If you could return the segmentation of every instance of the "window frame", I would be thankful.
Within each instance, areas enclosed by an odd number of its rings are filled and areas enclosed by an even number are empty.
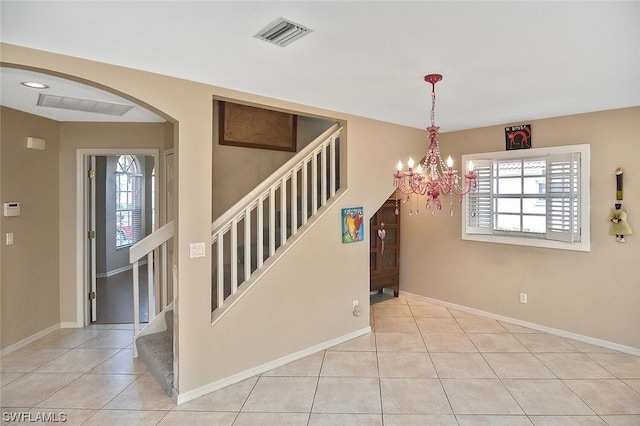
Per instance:
[[[116,238],[115,245],[116,251],[127,249],[142,239],[142,233],[144,225],[144,219],[142,215],[144,199],[144,181],[140,163],[136,155],[130,154],[124,154],[117,156],[115,164],[115,206]],[[131,236],[126,243],[118,244],[118,225],[122,212],[130,216],[131,228]],[[127,170],[120,170],[120,162],[124,157],[128,157],[131,161]],[[126,207],[122,208],[119,202],[121,193],[129,194],[125,197],[128,201]],[[122,191],[120,187],[120,177],[123,177],[129,181],[126,190]]]
[[[569,250],[584,251],[590,251],[590,144],[577,144],[562,146],[470,154],[462,155],[462,164],[466,164],[471,160],[476,166],[475,170],[479,177],[481,196],[475,198],[470,194],[464,197],[462,208],[462,239],[464,240]],[[493,170],[493,163],[497,161],[513,159],[525,160],[545,157],[549,165],[549,158],[575,157],[575,153],[579,154],[579,164],[577,172],[577,183],[573,189],[578,190],[577,203],[573,208],[577,208],[576,218],[579,235],[579,241],[562,241],[549,229],[550,223],[547,216],[547,231],[543,234],[527,234],[520,232],[511,233],[494,230],[494,200],[493,196],[495,176]],[[473,222],[479,226],[471,226],[469,219],[470,203],[482,203],[485,209],[479,217],[474,216]],[[551,197],[547,186],[545,198]],[[549,169],[545,173],[545,177],[549,180]],[[547,213],[548,217],[549,204],[547,201]],[[487,214],[487,199],[489,199],[488,210]]]

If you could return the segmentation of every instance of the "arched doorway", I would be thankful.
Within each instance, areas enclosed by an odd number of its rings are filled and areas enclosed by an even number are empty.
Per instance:
[[[52,274],[50,284],[60,289],[60,322],[62,327],[73,327],[84,326],[91,321],[87,314],[90,294],[87,290],[88,271],[90,267],[87,263],[87,236],[84,209],[85,192],[82,183],[87,174],[78,170],[84,169],[84,159],[77,150],[107,150],[115,147],[131,149],[149,149],[150,144],[128,136],[130,129],[138,127],[138,134],[145,134],[152,126],[160,135],[152,149],[156,149],[155,164],[159,166],[156,182],[156,224],[161,225],[167,217],[165,202],[168,179],[163,174],[165,152],[172,151],[175,138],[173,121],[142,102],[94,83],[42,69],[26,68],[10,65],[2,65],[1,72],[3,93],[1,105],[35,116],[43,117],[57,123],[61,140],[47,142],[47,150],[59,150],[58,167],[52,180],[57,186],[59,205],[42,206],[59,211],[60,219],[56,255],[59,259],[60,274]],[[25,87],[22,82],[44,82],[40,88]],[[114,104],[119,111],[127,110],[121,115],[106,113]],[[68,313],[75,310],[75,322]],[[60,103],[54,107],[51,101],[57,99]],[[76,108],[79,102],[89,107]]]

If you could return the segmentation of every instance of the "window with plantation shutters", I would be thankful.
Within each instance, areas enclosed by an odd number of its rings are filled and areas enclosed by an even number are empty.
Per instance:
[[[477,178],[475,186],[464,200],[462,238],[468,240],[589,251],[589,145],[574,145],[569,146],[476,154],[463,156],[463,162],[473,161]]]
[[[123,155],[118,158],[116,165],[115,178],[116,192],[115,190],[116,202],[116,248],[122,248],[131,246],[140,240],[142,223],[142,174],[139,173],[139,167],[135,156],[127,155]]]
[[[476,234],[490,234],[492,229],[491,220],[492,185],[491,172],[492,164],[491,160],[481,159],[474,160],[474,171],[477,176],[476,184],[469,193],[465,205],[465,215],[467,231]]]

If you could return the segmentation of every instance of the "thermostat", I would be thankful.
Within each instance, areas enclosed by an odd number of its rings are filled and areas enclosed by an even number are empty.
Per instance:
[[[20,204],[19,202],[7,202],[5,203],[4,204],[4,215],[5,217],[16,216],[20,216],[21,213]]]

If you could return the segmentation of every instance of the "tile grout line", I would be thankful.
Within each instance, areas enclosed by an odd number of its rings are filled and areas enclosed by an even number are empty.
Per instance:
[[[314,393],[308,415],[307,422],[307,426],[309,426],[316,401],[316,397],[317,397],[320,379],[326,358],[327,350],[322,350],[322,358],[316,379],[316,385],[314,391]]]

